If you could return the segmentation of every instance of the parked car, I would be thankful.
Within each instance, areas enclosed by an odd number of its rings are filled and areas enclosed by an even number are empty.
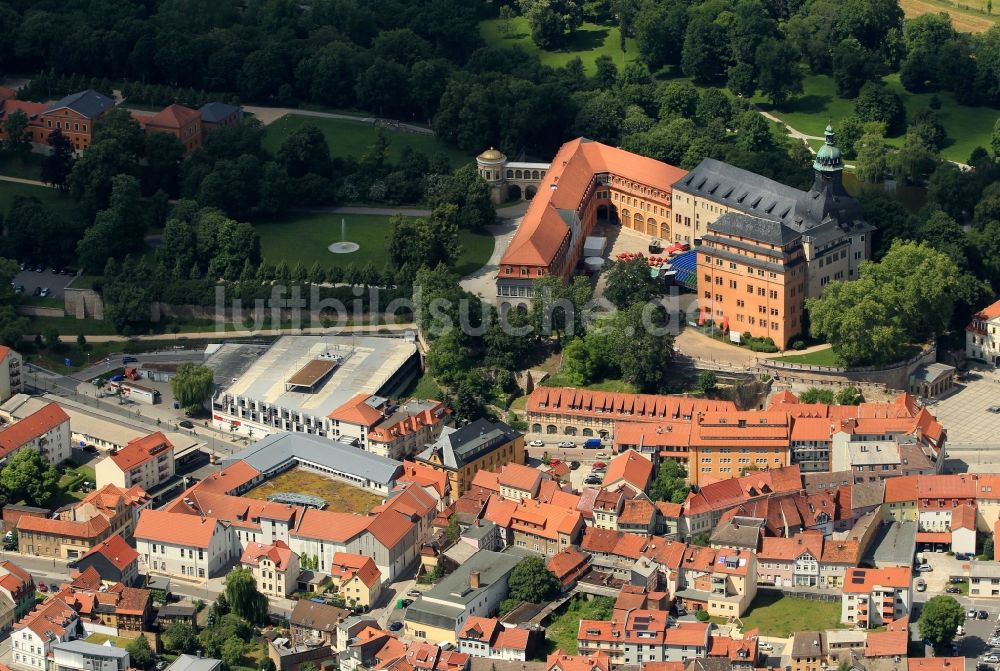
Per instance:
[[[59,590],[59,586],[55,583],[50,583],[49,586],[51,592],[58,592]]]
[[[958,576],[954,576],[950,578],[950,582],[953,584],[960,584],[965,582],[966,580],[965,578]],[[955,558],[958,558],[957,554]]]
[[[760,642],[758,645],[758,649],[762,651],[767,651],[765,652],[772,651],[774,649],[772,644],[768,642]]]
[[[985,620],[989,618],[989,613],[985,610],[979,610],[978,613],[978,619],[983,620]]]
[[[609,455],[605,452],[600,452],[596,454],[596,458],[599,459],[607,459]]]
[[[989,412],[994,413],[1000,413],[1000,406],[990,406],[988,409]]]
[[[407,598],[402,600],[403,607],[407,607],[413,603],[413,599]]]
[[[600,461],[595,461],[592,465],[592,469],[599,469],[606,468],[607,466],[606,462]]]
[[[44,592],[48,592],[48,588],[46,584],[41,582],[39,582],[37,586],[38,591]]]
[[[544,445],[544,441],[535,439],[537,440],[535,440],[529,441],[528,445],[532,447],[543,447]]]
[[[41,293],[42,288],[40,286],[36,286],[33,291],[33,296],[39,296]]]
[[[418,590],[414,589],[407,592],[407,596],[412,597],[420,597],[422,594],[422,592]]]
[[[595,476],[591,475],[585,479],[584,483],[588,485],[596,485],[601,483],[602,481],[601,479]]]
[[[991,653],[984,657],[984,661],[991,664],[995,664],[1000,663],[1000,656]]]
[[[955,559],[961,561],[971,561],[974,557],[974,553],[955,553]],[[959,579],[958,582],[964,582],[964,579]]]
[[[402,622],[397,621],[391,623],[388,628],[391,631],[397,631],[401,630],[404,626]]]
[[[86,452],[94,454],[98,453],[98,449],[94,445],[90,444],[88,444],[84,446],[83,450]]]
[[[955,594],[959,594],[961,593],[961,589],[957,587],[953,586],[950,586],[945,589],[946,593]]]
[[[977,614],[977,610],[974,608],[969,608],[967,611],[967,618],[975,618]]]
[[[19,284],[15,286],[15,293],[20,294],[24,293],[25,289],[24,285]]]
[[[579,461],[571,461],[569,465],[571,470],[575,470],[579,469],[581,465]]]
[[[574,443],[570,441],[561,441],[558,445],[559,448],[571,448],[576,447]]]
[[[125,365],[138,362],[138,358],[131,356],[123,356],[122,360],[122,364]]]
[[[602,442],[600,438],[593,438],[593,437],[586,440],[583,446],[586,449],[600,449],[602,446]]]
[[[915,582],[915,587],[917,591],[921,592],[925,591],[927,587],[926,583],[923,578],[918,578]]]
[[[933,567],[928,564],[922,564],[918,566],[914,569],[918,572],[933,572]]]
[[[46,297],[50,295],[50,292],[49,288],[45,287],[41,289],[40,296],[42,297]]]
[[[186,429],[193,429],[194,427],[193,423],[187,420],[183,420],[178,423],[178,427],[179,426]]]

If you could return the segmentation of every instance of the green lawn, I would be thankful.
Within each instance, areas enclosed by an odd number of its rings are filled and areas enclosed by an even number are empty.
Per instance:
[[[575,385],[565,376],[560,372],[550,376],[540,383],[542,386],[553,387],[576,386],[580,388],[595,391],[626,393],[637,393],[636,388],[630,384],[618,379],[603,380],[586,385],[581,386]]]
[[[36,198],[58,215],[69,217],[75,216],[78,206],[69,194],[63,194],[52,188],[0,181],[0,212],[5,215],[9,212],[13,199],[17,196],[32,196]]]
[[[610,597],[596,597],[589,601],[579,596],[572,599],[559,609],[546,629],[546,639],[551,642],[549,653],[560,648],[564,653],[576,655],[578,651],[577,640],[581,619],[607,620],[611,618],[614,603],[614,599]]]
[[[257,223],[253,226],[260,236],[263,254],[267,262],[275,264],[284,259],[293,267],[298,261],[308,268],[317,261],[324,268],[334,266],[345,267],[351,263],[360,268],[371,262],[380,272],[387,261],[386,248],[390,230],[389,217],[378,215],[344,215],[325,213],[297,213],[280,219]],[[494,238],[488,233],[460,230],[459,243],[462,248],[455,271],[464,277],[485,265],[493,251]],[[328,251],[329,244],[341,240],[341,219],[346,221],[346,239],[357,243],[361,246],[357,252],[346,254],[334,254]]]
[[[761,636],[789,637],[795,632],[848,628],[840,623],[841,605],[839,601],[823,601],[791,597],[783,597],[777,594],[761,592],[753,601],[748,612],[741,619],[744,625],[744,631],[759,627]]]
[[[126,648],[130,642],[130,639],[102,633],[93,633],[84,640],[88,642],[100,645],[107,641],[111,641],[113,645],[122,649]]]
[[[804,93],[777,107],[773,106],[759,95],[752,100],[762,109],[771,112],[792,127],[808,135],[821,136],[826,125],[831,120],[836,127],[837,122],[853,113],[854,100],[837,97],[833,79],[825,75],[815,75],[804,78]],[[945,159],[965,163],[976,146],[989,147],[992,129],[1000,114],[1000,110],[984,107],[970,107],[957,104],[952,94],[947,92],[937,92],[943,107],[937,112],[948,137],[947,144],[941,152]],[[899,80],[898,73],[885,77],[886,85],[902,97],[909,116],[919,110],[928,108],[932,93],[913,94],[905,90]],[[901,144],[903,138],[891,138],[888,143],[896,145]]]
[[[330,148],[331,156],[360,159],[373,145],[377,135],[377,129],[371,124],[346,120],[311,117],[296,115],[287,115],[267,126],[263,144],[265,148],[272,153],[277,152],[285,138],[293,131],[305,125],[314,125],[320,129],[327,141]],[[400,131],[384,130],[389,141],[387,154],[390,162],[397,161],[404,146],[408,146],[430,157],[440,152],[447,155],[454,169],[473,160],[472,156],[450,147],[439,141],[432,135]]]
[[[612,58],[620,71],[627,62],[638,59],[638,49],[634,39],[629,38],[626,42],[626,50],[623,54],[620,45],[620,28],[588,23],[584,23],[575,32],[566,48],[555,51],[541,50],[531,39],[527,18],[517,17],[510,22],[509,32],[505,32],[503,22],[498,19],[483,21],[480,25],[481,35],[488,44],[503,47],[518,46],[527,53],[537,55],[543,64],[552,67],[562,67],[578,56],[582,59],[586,75],[593,75],[596,71],[595,60],[603,54]]]
[[[61,317],[30,317],[28,333],[42,333],[47,327],[54,327],[60,335],[76,335],[81,333],[85,335],[114,335],[114,329],[110,322],[91,319],[77,319],[71,316]]]
[[[422,375],[417,378],[406,388],[400,391],[398,395],[401,400],[406,400],[410,398],[439,400],[443,397],[443,392],[429,372],[425,370]]]
[[[822,366],[827,366],[838,367],[842,365],[831,348],[827,348],[804,354],[791,354],[775,358],[776,361]]]
[[[42,156],[34,153],[28,154],[23,160],[10,152],[0,152],[0,175],[36,180],[40,179]]]
[[[24,296],[22,299],[23,304],[28,306],[49,308],[64,309],[64,300],[62,297],[46,296],[47,297],[33,296]]]

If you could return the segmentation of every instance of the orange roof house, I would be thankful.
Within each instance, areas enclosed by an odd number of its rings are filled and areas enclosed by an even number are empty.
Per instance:
[[[121,470],[127,472],[155,458],[166,450],[172,450],[173,446],[162,432],[156,432],[146,436],[128,441],[126,446],[109,457]]]
[[[611,671],[611,660],[607,655],[599,652],[589,655],[569,655],[558,649],[546,658],[546,671]]]
[[[179,104],[171,104],[152,117],[144,118],[143,125],[147,133],[156,132],[162,132],[174,135],[184,146],[187,153],[200,146],[202,139],[202,120],[199,112]]]
[[[69,417],[63,409],[55,402],[50,402],[35,412],[14,423],[10,424],[0,431],[0,459],[7,457],[21,448],[29,446],[45,434],[64,423],[69,423]],[[57,460],[61,462],[69,456],[62,454],[70,449],[68,444],[64,446],[58,445],[52,445],[40,450],[49,461]]]
[[[603,483],[603,488],[613,488],[628,485],[638,492],[645,492],[651,481],[653,470],[653,464],[648,458],[633,450],[627,450],[611,460],[606,471]]]
[[[295,553],[291,551],[288,545],[279,539],[272,544],[265,544],[257,542],[249,543],[241,556],[240,563],[246,566],[258,566],[262,557],[267,557],[274,565],[276,570],[284,572],[296,559]]]
[[[341,585],[348,582],[356,576],[363,584],[370,588],[377,584],[381,575],[374,561],[371,557],[342,552],[337,552],[332,557],[330,573]]]
[[[213,517],[190,515],[159,510],[147,509],[142,512],[134,533],[137,542],[152,542],[207,549],[221,524],[219,520]]]

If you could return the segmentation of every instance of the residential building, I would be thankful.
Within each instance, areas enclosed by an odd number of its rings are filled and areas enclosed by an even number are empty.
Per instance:
[[[350,612],[345,609],[322,603],[303,599],[296,602],[289,619],[292,638],[297,642],[317,640],[322,644],[335,647],[345,642],[338,641],[337,635],[338,626],[350,616]]]
[[[637,665],[649,662],[682,662],[692,659],[705,657],[709,646],[710,623],[692,622],[680,622],[673,626],[668,625],[668,611],[637,609],[617,612],[610,621],[580,620],[578,639],[578,650],[584,654],[605,654],[610,658],[612,665]]]
[[[14,668],[42,671],[48,670],[48,661],[54,644],[73,640],[77,635],[80,625],[79,618],[75,610],[56,595],[46,600],[14,625],[11,637],[11,661]]]
[[[104,541],[96,545],[75,561],[75,569],[80,572],[92,567],[99,575],[102,582],[107,583],[122,583],[129,586],[136,586],[139,582],[138,561],[139,555],[119,534],[115,534]]]
[[[509,528],[512,533],[513,546],[548,556],[552,556],[574,544],[580,536],[585,526],[582,514],[578,511],[533,500],[522,500],[511,513]]]
[[[73,560],[78,558],[112,535],[110,523],[106,518],[100,515],[96,515],[84,521],[75,521],[67,519],[20,516],[18,523],[18,550],[24,554]]]
[[[762,582],[781,587],[801,586],[806,587],[814,587],[820,585],[820,563],[823,547],[823,537],[822,533],[805,531],[790,538],[768,537],[761,538],[761,548],[757,555],[759,578]]]
[[[56,402],[50,402],[37,411],[0,430],[0,465],[4,464],[17,452],[23,449],[36,449],[51,465],[58,465],[70,459],[72,448],[69,417]]]
[[[522,464],[508,464],[503,467],[498,476],[499,493],[502,498],[509,501],[522,502],[535,499],[538,494],[543,478],[548,479],[540,470]]]
[[[249,569],[253,575],[259,590],[268,597],[285,598],[296,591],[299,572],[299,555],[291,551],[288,545],[279,539],[269,544],[254,542],[248,544],[240,559],[241,565]]]
[[[624,508],[625,496],[621,491],[612,491],[603,489],[598,492],[593,505],[593,526],[598,529],[618,531],[618,520]]]
[[[29,122],[26,130],[30,140],[35,146],[46,147],[48,136],[57,129],[67,138],[76,152],[83,152],[92,142],[95,122],[115,105],[111,98],[91,90],[87,90],[70,94],[57,101],[46,103],[36,103],[11,99],[3,100],[0,115],[5,118],[15,111],[22,111],[28,116]]]
[[[100,645],[79,640],[54,643],[52,649],[51,671],[126,671],[130,666],[130,657],[127,650],[110,644]]]
[[[644,493],[648,488],[653,476],[653,463],[651,459],[634,450],[626,450],[613,458],[609,463],[601,487],[605,489],[618,489],[622,487],[629,487],[633,492]]]
[[[706,159],[672,187],[674,194],[674,240],[698,245],[698,292],[709,303],[714,322],[739,333],[749,332],[754,337],[771,337],[779,347],[785,347],[801,330],[804,298],[819,296],[830,281],[857,279],[860,264],[871,257],[871,225],[866,223],[859,203],[845,191],[842,183],[843,163],[833,130],[827,126],[824,143],[813,162],[814,184],[808,193],[713,159]]]
[[[684,538],[689,538],[700,533],[709,533],[718,526],[724,514],[731,510],[784,494],[797,493],[801,488],[801,475],[798,465],[765,471],[755,471],[741,477],[726,479],[702,485],[697,492],[690,493],[683,505],[680,534]]]
[[[468,618],[458,635],[458,651],[471,656],[523,662],[527,661],[527,657],[531,631],[513,626],[506,626],[495,618],[473,616]]]
[[[1000,299],[972,316],[972,320],[966,328],[966,357],[982,361],[1000,367],[1000,339],[998,339],[997,332],[1000,327]]]
[[[88,634],[98,632],[107,633],[109,629],[115,635],[122,635],[133,637],[140,632],[147,630],[152,620],[152,601],[150,589],[129,587],[119,583],[109,586],[102,585],[94,569],[88,569],[68,584],[64,584],[57,596],[73,608],[79,614],[83,630]]]
[[[415,461],[446,473],[451,483],[451,492],[454,497],[462,496],[471,486],[473,478],[478,471],[485,470],[497,471],[509,465],[520,465],[525,463],[524,435],[502,422],[478,419],[461,428],[444,427],[439,437],[415,457]]]
[[[685,549],[679,565],[676,593],[676,598],[690,610],[706,609],[710,615],[725,617],[741,616],[746,610],[757,593],[757,560],[752,552],[724,549],[720,550],[690,546]]]
[[[930,658],[907,658],[907,671],[961,671],[965,668],[966,660],[964,657],[932,657]]]
[[[994,561],[974,561],[969,564],[969,596],[975,598],[1000,597],[1000,562]]]
[[[671,186],[686,173],[679,168],[583,138],[578,138],[562,145],[547,169],[525,188],[525,195],[531,198],[529,208],[500,261],[497,278],[497,300],[500,305],[526,304],[532,296],[532,282],[539,277],[553,275],[568,278],[581,256],[585,239],[599,222],[615,223],[653,239],[671,240]],[[500,197],[508,180],[516,180],[521,166],[508,165],[506,157],[495,150],[490,150],[477,157],[478,170]]]
[[[867,631],[864,653],[866,659],[875,660],[887,658],[895,659],[907,656],[910,636],[909,621],[908,616],[887,624],[885,631],[878,632],[874,631]]]
[[[381,592],[381,575],[372,557],[343,552],[336,552],[331,561],[330,574],[336,590],[346,601],[350,606],[367,607],[375,606]]]
[[[690,473],[691,480],[696,483],[704,479],[714,480],[741,476],[752,470],[778,469],[789,465],[791,420],[785,413],[748,411],[734,412],[700,412],[692,421],[691,442],[698,455],[698,471]]]
[[[201,145],[203,140],[202,115],[197,111],[176,103],[170,105],[151,117],[142,117],[141,122],[147,134],[160,132],[172,135],[178,139],[184,147],[185,153],[189,153]]]
[[[954,509],[952,513],[950,540],[950,551],[957,554],[961,553],[974,555],[976,551],[976,510],[972,505],[966,504]]]
[[[609,657],[601,652],[591,655],[567,655],[561,650],[557,650],[546,658],[546,671],[611,671],[611,661]]]
[[[577,579],[590,569],[589,556],[572,546],[547,559],[546,564],[547,569],[553,573],[562,585],[564,591],[573,587],[576,583]]]
[[[401,406],[387,398],[361,392],[330,412],[327,416],[331,424],[332,437],[341,440],[356,442],[361,448],[382,456],[397,460],[412,456],[426,444],[434,441],[450,419],[451,412],[440,401],[412,399]]]
[[[791,644],[790,659],[792,671],[820,671],[826,665],[828,653],[824,632],[814,631],[794,632]]]
[[[156,432],[144,437],[130,440],[124,448],[112,452],[97,463],[95,469],[97,486],[101,487],[110,484],[127,489],[136,485],[146,491],[152,491],[175,476],[174,447],[162,432]]]
[[[841,603],[842,607],[841,622],[861,628],[876,628],[909,615],[911,600],[911,566],[877,569],[852,568],[847,571],[842,589]]]
[[[22,358],[19,353],[5,346],[0,346],[0,403],[5,402],[16,394],[21,393],[23,389],[22,366]]]
[[[35,606],[34,596],[35,585],[32,577],[29,573],[12,562],[6,561],[0,561],[0,632],[9,631],[15,622],[19,620]]]
[[[406,637],[431,641],[457,643],[457,635],[471,616],[492,616],[508,593],[507,578],[524,555],[511,552],[499,553],[483,550],[476,553],[467,561],[416,600],[407,609],[404,622]]]
[[[952,532],[952,519],[954,512],[968,506],[975,509],[978,493],[978,480],[974,474],[956,474],[917,478],[918,543],[922,543],[921,532]],[[925,536],[923,542],[934,542],[936,538]],[[950,538],[941,537],[937,542],[950,543]]]
[[[146,510],[141,513],[134,535],[137,551],[150,572],[189,578],[208,579],[222,571],[235,556],[238,545],[231,525],[209,516],[198,516],[160,510]]]

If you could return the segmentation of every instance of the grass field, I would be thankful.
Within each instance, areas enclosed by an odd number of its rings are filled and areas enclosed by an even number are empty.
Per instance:
[[[760,593],[753,601],[747,614],[741,617],[745,631],[759,627],[761,636],[770,636],[787,637],[798,631],[818,631],[848,628],[840,623],[841,607],[840,601],[823,601],[782,596],[771,593]]]
[[[0,152],[0,175],[36,180],[40,179],[42,156],[34,153],[28,154],[23,160],[10,152]]]
[[[781,119],[788,125],[808,135],[821,136],[829,120],[834,124],[853,113],[854,100],[837,97],[833,78],[824,75],[806,76],[803,83],[804,93],[779,106],[775,107],[758,95],[752,100],[762,109],[770,112]],[[942,152],[944,158],[963,163],[967,161],[973,149],[980,146],[988,149],[993,126],[1000,115],[1000,110],[984,107],[971,107],[959,105],[949,92],[937,92],[942,105],[938,113],[948,138]],[[915,94],[904,90],[897,74],[885,77],[886,84],[903,98],[908,115],[929,107],[932,93]],[[902,137],[888,139],[889,144],[898,145],[902,143]]]
[[[130,642],[130,639],[102,633],[93,633],[84,640],[87,642],[101,645],[108,641],[110,641],[115,646],[123,649],[127,647]]]
[[[262,484],[245,494],[247,498],[265,500],[272,494],[283,492],[299,493],[317,496],[324,499],[328,505],[326,509],[330,511],[364,513],[374,506],[382,502],[382,497],[351,485],[299,468],[294,468]]]
[[[552,652],[557,648],[568,654],[574,655],[578,653],[577,639],[581,619],[594,619],[607,620],[611,618],[614,602],[614,598],[598,596],[589,601],[579,597],[571,599],[565,606],[561,607],[546,629],[546,639]]]
[[[984,32],[1000,21],[1000,16],[986,14],[986,0],[963,0],[959,3],[954,3],[943,0],[900,0],[900,5],[903,9],[906,18],[914,18],[923,14],[945,12],[949,15],[956,30],[964,32]]]
[[[353,263],[358,269],[371,262],[380,272],[388,259],[386,252],[387,240],[390,230],[389,217],[378,215],[344,215],[325,213],[297,213],[280,219],[257,223],[253,226],[260,236],[262,252],[266,261],[275,264],[285,259],[291,267],[300,262],[308,269],[316,261],[324,268],[332,266],[344,267]],[[459,243],[462,248],[455,270],[464,277],[485,265],[493,251],[494,240],[491,234],[462,230],[459,234]],[[357,243],[361,246],[357,252],[346,254],[334,254],[328,251],[328,245],[341,239],[341,219],[347,220],[346,239]]]
[[[293,131],[305,125],[314,125],[320,129],[327,141],[330,148],[331,156],[360,159],[373,145],[377,135],[377,129],[371,124],[346,120],[311,117],[296,115],[287,115],[267,126],[263,144],[272,153],[277,152],[285,138]],[[387,153],[390,162],[397,161],[404,146],[408,146],[430,157],[440,152],[447,155],[454,169],[466,163],[472,161],[474,157],[467,155],[440,142],[432,135],[400,131],[384,130],[389,141]]]
[[[60,194],[57,190],[51,188],[10,182],[0,181],[0,213],[6,215],[9,211],[14,198],[18,196],[32,196],[36,198],[58,215],[69,217],[75,215],[78,206],[69,194]]]
[[[417,378],[406,388],[401,391],[398,396],[402,400],[406,400],[412,398],[441,400],[443,393],[441,389],[428,371],[425,370],[421,376]]]
[[[505,47],[518,46],[526,52],[537,55],[543,64],[552,67],[562,67],[577,56],[581,57],[586,75],[593,75],[596,71],[595,60],[603,54],[611,57],[620,70],[628,63],[638,58],[638,49],[634,40],[630,38],[626,40],[626,52],[621,51],[619,28],[586,23],[576,30],[566,48],[556,51],[545,51],[536,46],[531,39],[528,21],[522,17],[517,17],[510,22],[509,32],[505,32],[503,22],[499,19],[483,21],[480,25],[480,32],[486,42],[491,45]]]
[[[804,354],[790,354],[772,359],[778,361],[813,365],[838,367],[842,365],[831,348],[827,348]]]

